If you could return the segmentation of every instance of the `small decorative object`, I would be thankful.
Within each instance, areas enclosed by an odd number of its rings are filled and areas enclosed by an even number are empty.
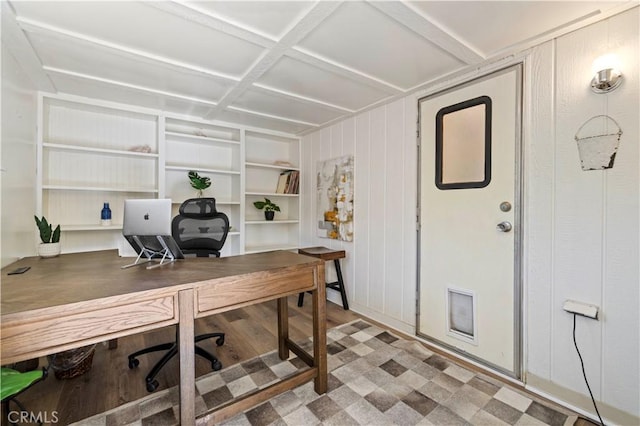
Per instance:
[[[101,224],[104,226],[110,226],[111,224],[111,210],[108,202],[105,202],[101,211]]]
[[[211,179],[208,177],[201,176],[195,171],[189,171],[188,176],[192,187],[198,191],[198,197],[202,197],[204,190],[210,187],[211,183]]]
[[[36,216],[34,216],[35,221],[39,231],[40,238],[42,242],[38,247],[38,254],[43,258],[59,256],[61,249],[59,240],[61,231],[59,225],[57,225],[54,231],[51,224],[48,223],[48,222],[44,216],[40,219]]]
[[[139,145],[129,148],[129,151],[133,152],[146,153],[151,153],[152,151],[151,147],[150,146],[145,144],[146,145]]]
[[[612,118],[606,115],[596,115],[584,123],[577,131],[575,137],[578,147],[579,154],[583,171],[608,169],[613,167],[621,136],[623,132],[617,122]],[[580,133],[585,127],[589,127],[598,129],[593,135],[581,136]],[[618,130],[614,132],[598,130],[604,128],[607,129],[610,120]]]
[[[280,207],[267,198],[265,198],[264,201],[256,201],[253,203],[256,208],[261,210],[264,209],[264,214],[266,220],[270,221],[274,219],[275,211],[280,211]]]

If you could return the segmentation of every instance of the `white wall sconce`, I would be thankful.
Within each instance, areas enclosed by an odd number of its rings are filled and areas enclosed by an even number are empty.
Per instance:
[[[591,82],[592,91],[596,93],[607,93],[617,88],[622,82],[622,75],[620,71],[619,62],[613,53],[599,57],[595,60],[592,66],[592,69],[594,76]]]

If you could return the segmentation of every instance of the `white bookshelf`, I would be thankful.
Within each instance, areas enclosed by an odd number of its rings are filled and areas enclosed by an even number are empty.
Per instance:
[[[216,198],[216,208],[227,215],[233,231],[228,234],[223,251],[223,255],[238,254],[243,251],[240,243],[241,215],[241,130],[231,127],[215,125],[201,121],[193,121],[167,117],[165,121],[165,189],[167,198],[171,198],[174,204],[174,214],[178,213],[179,206],[184,200],[196,197],[197,193],[190,185],[187,175],[189,171],[194,171],[203,176],[209,177],[212,183],[211,187],[205,190],[203,196]]]
[[[276,193],[279,176],[283,172],[289,170],[299,171],[300,159],[300,138],[282,136],[254,131],[245,131],[245,199],[246,203],[245,214],[245,253],[251,253],[281,249],[288,250],[297,248],[299,244],[300,224],[300,203],[298,194],[288,194]],[[281,211],[276,213],[273,221],[265,220],[263,211],[255,208],[253,203],[267,198],[278,205]]]
[[[158,196],[159,149],[157,136],[158,116],[135,108],[124,108],[101,103],[87,103],[71,97],[41,95],[39,99],[39,114],[41,124],[38,128],[38,176],[39,194],[36,215],[47,217],[49,223],[61,225],[61,240],[63,252],[88,251],[118,247],[121,241],[122,219],[124,200],[128,198],[154,198]],[[108,202],[112,212],[112,226],[101,226],[100,215],[104,202]]]
[[[287,170],[300,170],[300,142],[298,137],[223,123],[216,123],[143,108],[71,96],[40,93],[39,101],[38,154],[38,181],[37,216],[45,215],[52,224],[61,224],[63,252],[73,252],[120,248],[126,245],[121,235],[124,200],[132,198],[171,198],[174,216],[183,200],[197,196],[186,175],[192,170],[211,178],[212,184],[202,195],[216,198],[217,209],[227,213],[231,227],[222,255],[259,252],[280,249],[294,249],[298,247],[300,210],[299,194],[276,194],[279,174]],[[265,221],[263,212],[253,207],[253,202],[267,197],[282,208],[273,221]],[[100,212],[104,202],[109,202],[112,213],[112,223],[109,227],[100,225]]]

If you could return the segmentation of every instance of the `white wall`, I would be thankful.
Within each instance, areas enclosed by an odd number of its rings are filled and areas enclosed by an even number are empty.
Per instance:
[[[4,44],[2,42],[1,133],[0,155],[2,172],[0,172],[1,190],[0,208],[1,214],[1,266],[3,267],[21,257],[35,255],[36,251],[35,223],[33,217],[35,210],[37,96],[33,85]]]
[[[640,424],[640,321],[638,305],[640,299],[639,252],[640,218],[639,139],[639,8],[629,11],[537,47],[531,56],[530,71],[531,126],[528,145],[527,228],[527,339],[528,383],[533,387],[555,395],[593,412],[572,340],[572,316],[560,310],[565,299],[574,299],[595,304],[602,308],[600,321],[577,318],[577,338],[585,363],[590,384],[602,414],[618,424]],[[580,126],[592,116],[606,114],[617,120],[623,133],[613,169],[582,172],[574,136]],[[587,85],[593,60],[608,52],[619,56],[625,79],[621,87],[607,95],[593,94]]]
[[[614,424],[640,424],[640,388],[639,252],[639,142],[638,7],[531,49],[525,60],[524,180],[525,239],[524,244],[525,336],[525,376],[529,387],[593,414],[571,338],[572,317],[561,309],[564,299],[571,298],[599,305],[602,310],[600,322],[579,318],[577,335],[587,370],[601,413]],[[415,330],[416,262],[415,208],[417,188],[416,113],[417,95],[412,95],[308,135],[302,140],[304,180],[302,243],[346,249],[347,253],[343,268],[352,309],[406,332]],[[315,173],[317,161],[349,154],[355,154],[355,242],[345,243],[315,237]],[[596,114],[609,114],[617,120],[624,132],[613,170],[582,172],[574,136],[582,123]],[[592,60],[605,53],[618,53],[626,80],[618,90],[608,95],[593,95],[589,87]],[[331,300],[339,300],[330,292]]]
[[[413,98],[406,98],[349,119],[302,138],[302,165],[303,175],[301,228],[303,245],[322,245],[346,250],[347,255],[342,264],[349,302],[352,309],[411,333],[415,322],[416,253],[416,207],[417,149],[415,131],[416,103]],[[355,155],[355,186],[354,203],[355,219],[354,242],[344,242],[316,237],[316,203],[315,178],[317,161],[346,155]],[[328,290],[330,300],[339,301],[338,293]],[[333,280],[334,269],[332,265],[327,268],[328,279]]]

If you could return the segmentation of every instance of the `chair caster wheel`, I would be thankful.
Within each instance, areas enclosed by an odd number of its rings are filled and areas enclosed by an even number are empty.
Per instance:
[[[149,392],[153,392],[158,388],[159,384],[157,380],[153,380],[151,381],[147,381],[146,386],[147,391]]]
[[[212,367],[213,371],[217,371],[221,369],[222,367],[222,365],[220,361],[218,360],[214,360],[212,363]]]
[[[225,341],[224,336],[221,336],[223,337],[219,337],[216,341],[216,345],[218,346],[222,346],[223,345]]]
[[[135,358],[130,358],[128,362],[128,365],[129,369],[133,369],[139,366],[139,360]]]

